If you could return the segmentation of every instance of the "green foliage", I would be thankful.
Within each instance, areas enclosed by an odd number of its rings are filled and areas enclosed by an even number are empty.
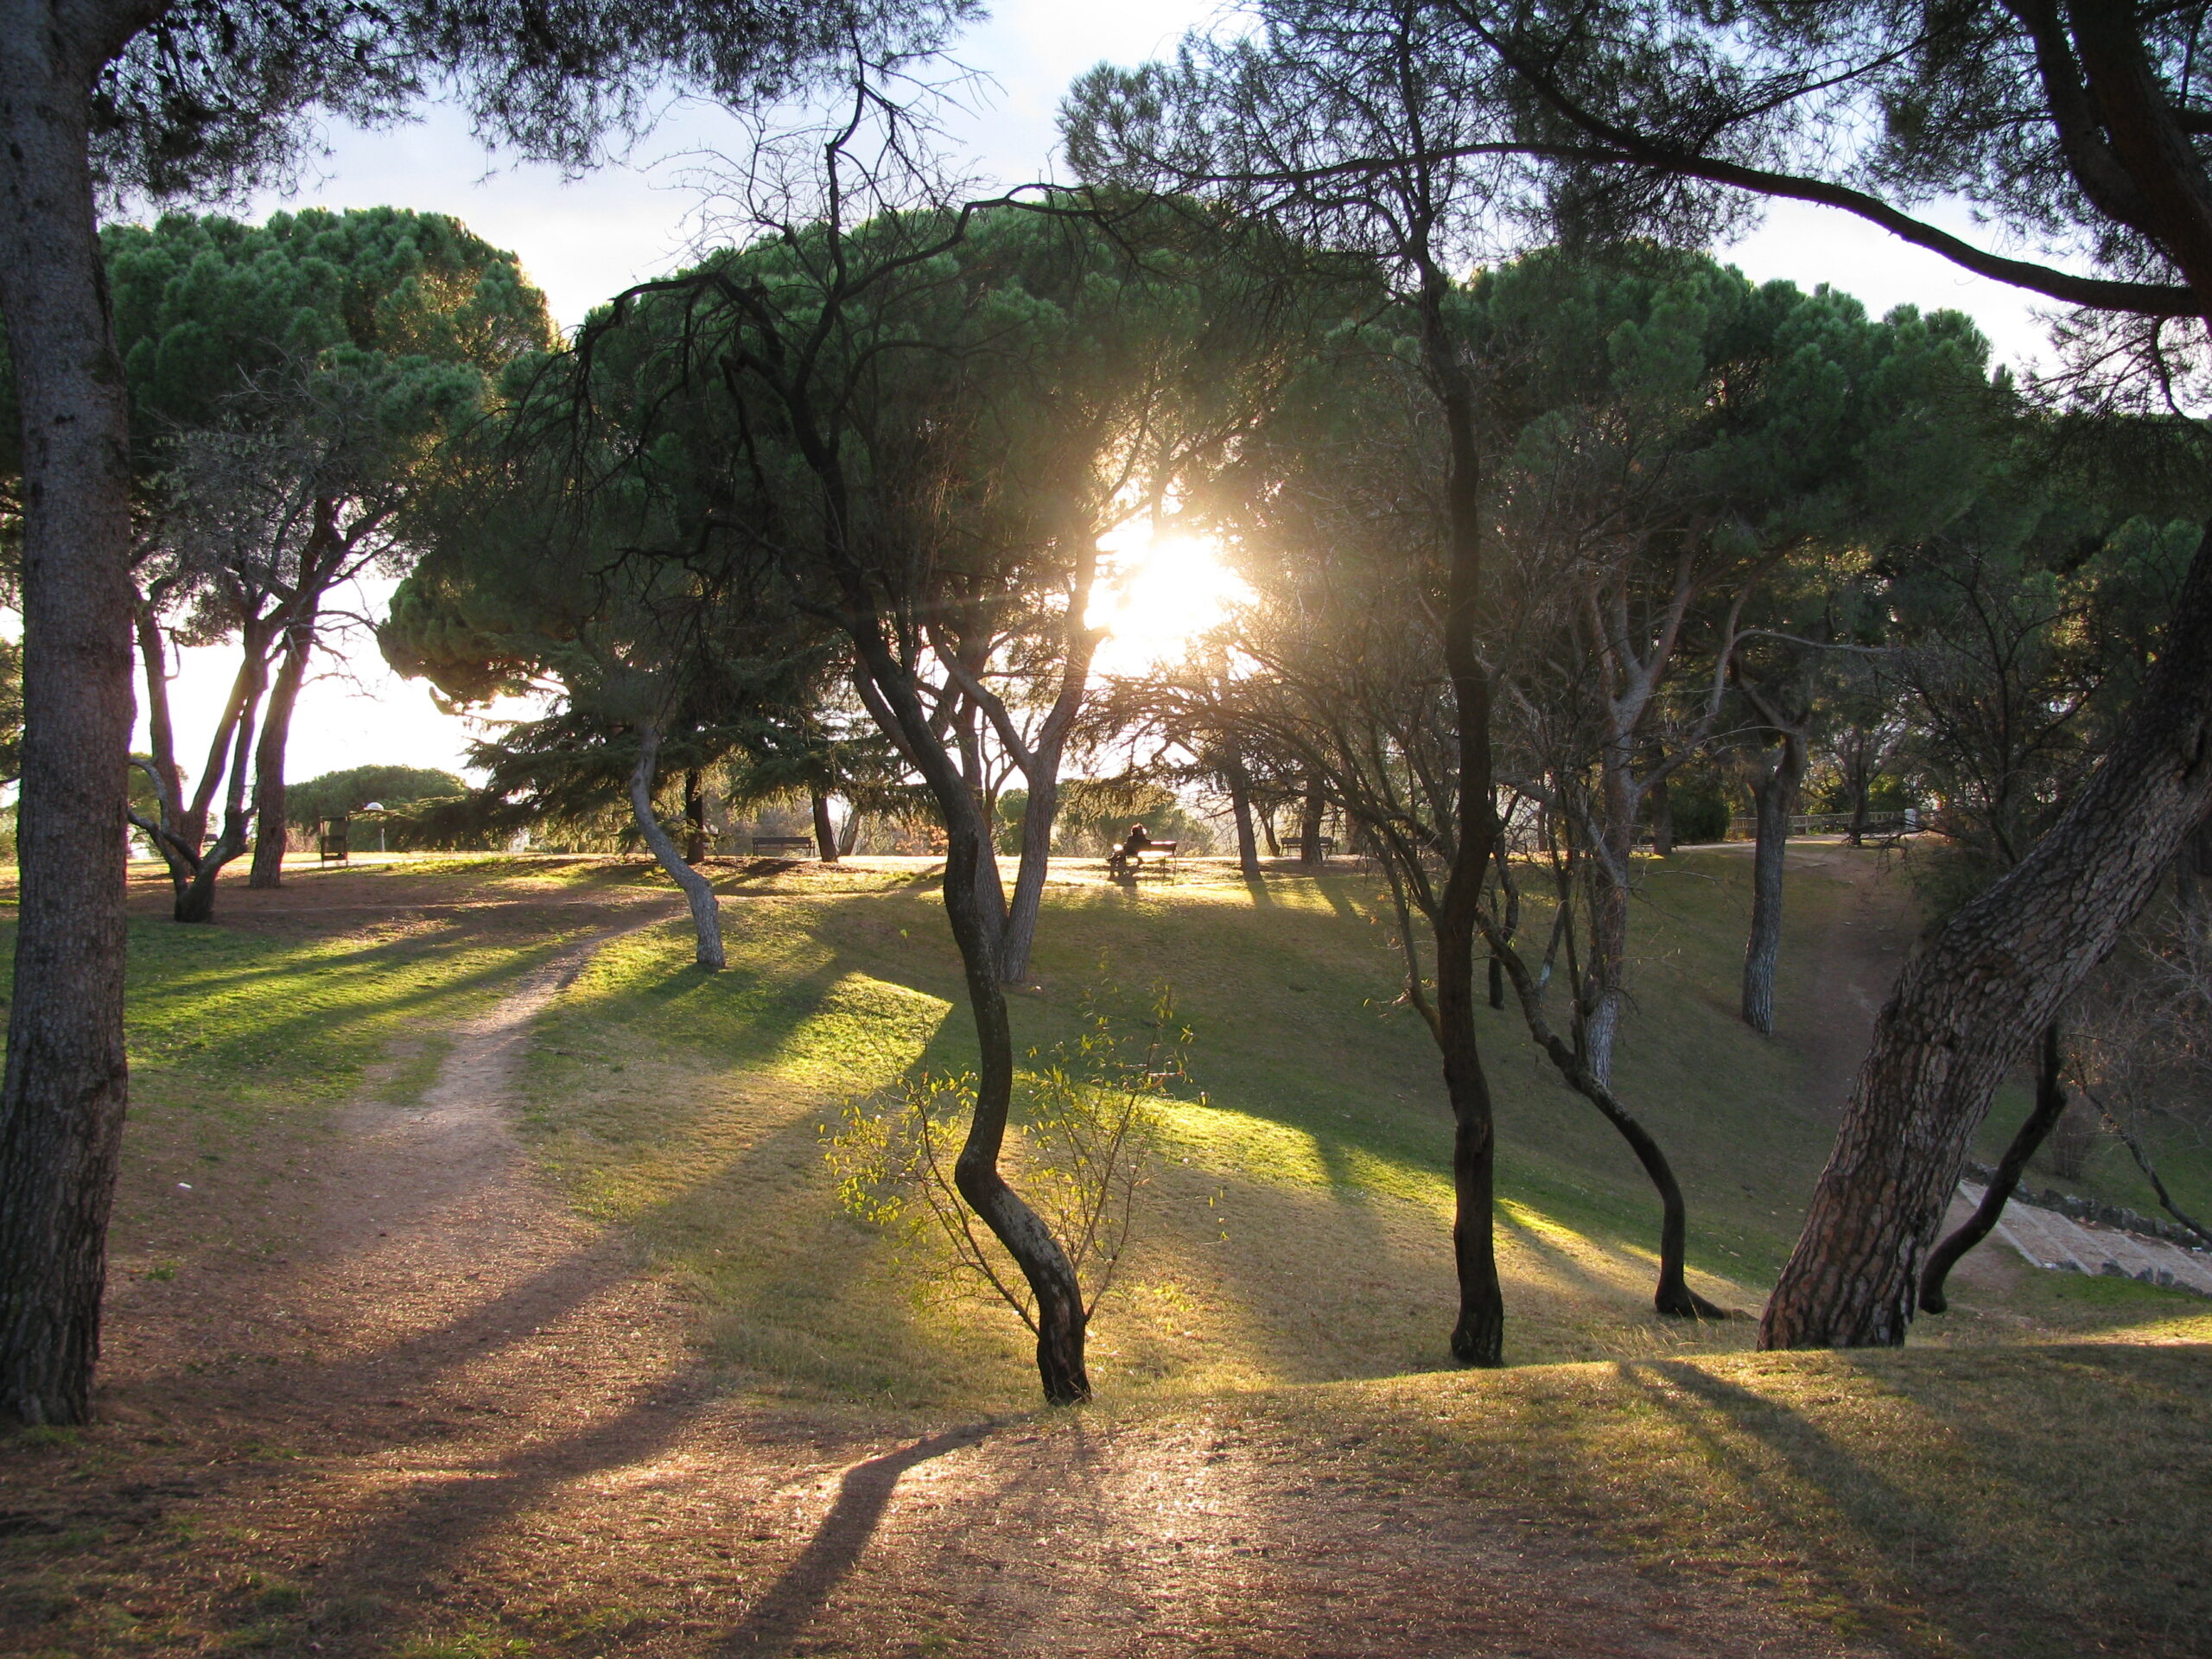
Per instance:
[[[1188,1079],[1185,1062],[1194,1034],[1177,1019],[1173,994],[1157,986],[1148,1011],[1135,1020],[1105,1012],[1100,989],[1087,995],[1080,1034],[1029,1052],[1017,1084],[1015,1139],[1002,1164],[1065,1250],[1078,1277],[1086,1320],[1111,1288],[1129,1243],[1136,1205],[1161,1132],[1155,1105]],[[899,1235],[928,1273],[971,1276],[985,1284],[1034,1332],[1033,1296],[1002,1249],[964,1201],[954,1180],[954,1165],[976,1096],[972,1073],[913,1069],[886,1094],[847,1103],[837,1133],[824,1135],[824,1150],[842,1207],[856,1219]]]
[[[1729,799],[1714,784],[1694,779],[1669,785],[1669,798],[1676,842],[1689,845],[1725,841],[1732,811]]]
[[[431,799],[466,795],[468,787],[461,777],[445,771],[396,765],[366,765],[322,774],[304,782],[289,785],[286,793],[287,812],[293,824],[311,830],[320,820],[355,812],[374,802],[391,808]]]

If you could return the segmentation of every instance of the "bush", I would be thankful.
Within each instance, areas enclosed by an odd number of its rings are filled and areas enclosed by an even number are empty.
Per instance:
[[[1694,783],[1675,785],[1669,790],[1675,840],[1680,844],[1717,842],[1726,839],[1732,814],[1731,804],[1725,795],[1707,785]]]

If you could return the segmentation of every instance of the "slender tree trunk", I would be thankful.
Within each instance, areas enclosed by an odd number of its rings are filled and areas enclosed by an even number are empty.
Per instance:
[[[812,820],[819,861],[825,864],[836,864],[839,861],[839,846],[828,796],[818,789],[810,793]]]
[[[1653,1305],[1664,1316],[1688,1318],[1727,1318],[1727,1312],[1696,1294],[1686,1283],[1687,1206],[1680,1185],[1656,1138],[1592,1072],[1571,1046],[1553,1033],[1542,1012],[1541,990],[1516,950],[1501,935],[1491,938],[1493,967],[1501,966],[1512,981],[1532,1039],[1548,1056],[1565,1083],[1597,1107],[1627,1142],[1652,1185],[1662,1205],[1659,1269]]]
[[[0,14],[0,299],[18,394],[23,495],[21,556],[25,726],[18,832],[20,904],[4,1078],[0,1084],[0,1411],[26,1423],[80,1423],[90,1418],[105,1276],[106,1235],[127,1095],[124,1029],[126,766],[132,724],[130,439],[122,372],[107,310],[85,126],[89,90],[105,47],[85,43],[87,13],[8,0]]]
[[[1325,818],[1326,799],[1319,779],[1309,779],[1301,817],[1300,831],[1302,839],[1300,863],[1308,867],[1319,867],[1324,863],[1321,839],[1321,829]]]
[[[1772,1035],[1776,978],[1781,944],[1784,874],[1789,826],[1806,762],[1806,746],[1796,734],[1784,734],[1773,764],[1753,779],[1755,830],[1752,909],[1742,979],[1740,1012],[1745,1021],[1762,1035]]]
[[[270,890],[281,887],[283,861],[289,838],[289,821],[286,808],[286,758],[289,726],[312,650],[311,616],[306,627],[296,625],[289,636],[270,695],[255,751],[255,842],[248,887]]]
[[[847,816],[840,832],[837,847],[841,857],[853,855],[855,851],[861,824],[861,814],[857,805],[849,805]]]
[[[1257,879],[1261,874],[1255,836],[1249,777],[1241,754],[1231,750],[1224,763],[1224,775],[1229,787],[1236,843],[1240,873],[1247,880]]]
[[[873,597],[848,567],[847,601],[861,620],[849,629],[861,661],[861,694],[881,728],[924,776],[946,826],[945,906],[967,982],[979,1046],[976,1105],[955,1170],[955,1186],[1015,1261],[1036,1301],[1037,1370],[1048,1403],[1077,1403],[1091,1395],[1085,1360],[1087,1316],[1073,1263],[1046,1224],[1005,1180],[999,1166],[1011,1103],[1013,1047],[999,951],[1005,936],[1005,912],[982,804],[922,708],[912,682],[873,621]]]
[[[2010,1143],[1975,1212],[1932,1252],[1921,1280],[1919,1302],[1922,1312],[1938,1314],[1947,1312],[1946,1283],[1949,1271],[1994,1229],[2025,1167],[2063,1114],[2069,1100],[2063,1084],[2063,1044],[2058,1022],[2054,1021],[2044,1029],[2038,1065],[2034,1107]]]
[[[1433,261],[1422,258],[1421,304],[1424,360],[1441,401],[1446,441],[1446,516],[1448,568],[1441,645],[1452,695],[1458,752],[1452,863],[1433,925],[1437,953],[1437,1037],[1454,1120],[1454,1248],[1460,1295],[1451,1351],[1463,1364],[1502,1364],[1504,1313],[1494,1244],[1495,1128],[1493,1105],[1477,1038],[1474,955],[1482,893],[1497,836],[1490,681],[1475,642],[1483,592],[1485,541],[1482,466],[1472,389],[1442,312],[1449,280]],[[1306,851],[1318,853],[1318,839],[1309,839]]]
[[[264,641],[248,632],[249,654],[242,669],[243,691],[234,708],[230,732],[232,753],[213,769],[226,779],[223,827],[215,842],[199,855],[189,882],[177,895],[173,914],[178,923],[203,924],[213,920],[216,883],[223,869],[246,851],[255,812],[246,803],[248,768],[267,680],[267,658]]]
[[[657,774],[661,734],[658,722],[647,721],[639,723],[639,755],[630,779],[629,793],[635,819],[650,851],[686,895],[695,926],[697,965],[718,971],[727,966],[715,894],[709,880],[680,856],[675,843],[660,825],[653,810],[652,793]]]
[[[1625,964],[1629,923],[1630,859],[1627,847],[1615,843],[1592,859],[1598,878],[1590,885],[1590,957],[1584,969],[1585,1049],[1591,1071],[1599,1083],[1610,1087],[1615,1046],[1626,1001]],[[1620,825],[1617,823],[1605,826],[1609,841],[1618,842]]]
[[[1058,805],[1058,745],[1054,742],[1049,763],[1044,759],[1042,744],[1035,777],[1032,776],[1024,810],[1021,847],[1013,897],[1006,912],[1000,967],[1004,983],[1026,984],[1049,865],[1051,841]]]
[[[706,797],[701,768],[690,766],[684,772],[684,810],[686,826],[683,862],[695,867],[708,855],[709,846]]]
[[[2140,911],[2186,836],[2212,807],[2212,532],[2207,532],[2177,595],[2160,653],[2099,769],[2055,825],[2018,865],[1953,916],[1908,963],[1883,1012],[1802,1235],[1764,1313],[1759,1341],[1766,1348],[1900,1344],[1915,1309],[1922,1268],[1958,1178],[1970,1137],[1999,1083]]]
[[[1270,807],[1261,816],[1259,826],[1267,851],[1267,856],[1271,860],[1280,860],[1282,855],[1275,828],[1275,808]]]

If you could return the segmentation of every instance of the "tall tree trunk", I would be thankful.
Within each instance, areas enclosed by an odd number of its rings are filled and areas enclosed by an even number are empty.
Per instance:
[[[1443,314],[1450,279],[1427,257],[1422,257],[1421,308],[1424,362],[1442,402],[1446,442],[1446,524],[1449,561],[1441,644],[1452,694],[1458,755],[1451,867],[1433,925],[1437,952],[1437,1039],[1453,1116],[1454,1247],[1460,1307],[1451,1340],[1452,1353],[1463,1363],[1490,1366],[1503,1363],[1503,1303],[1497,1271],[1494,1236],[1496,1143],[1493,1105],[1477,1038],[1474,953],[1482,893],[1497,836],[1490,681],[1475,642],[1483,592],[1485,541],[1482,467],[1472,387]]]
[[[816,837],[819,862],[834,865],[839,861],[839,849],[835,823],[831,817],[829,797],[817,789],[810,793],[813,830]]]
[[[1784,871],[1789,819],[1796,805],[1807,758],[1806,744],[1795,734],[1784,734],[1773,762],[1752,779],[1755,829],[1752,908],[1742,980],[1740,1009],[1742,1019],[1764,1036],[1773,1032],[1775,988],[1782,935]]]
[[[1275,828],[1275,808],[1270,807],[1260,816],[1259,826],[1268,859],[1280,860],[1282,855]]]
[[[1947,1312],[1946,1281],[1957,1262],[1994,1229],[2026,1166],[2064,1113],[2069,1099],[2063,1084],[2063,1042],[2057,1020],[2045,1027],[2038,1065],[2034,1106],[2005,1151],[1976,1211],[1933,1251],[1921,1278],[1919,1303],[1922,1312],[1938,1314]]]
[[[1302,810],[1300,828],[1301,841],[1300,864],[1317,868],[1324,862],[1320,832],[1325,817],[1326,798],[1318,777],[1309,780]]]
[[[1649,786],[1648,796],[1654,853],[1659,856],[1669,856],[1676,846],[1675,831],[1668,779],[1662,776]]]
[[[857,805],[849,804],[848,813],[840,832],[836,847],[841,856],[852,856],[855,851],[861,824],[862,816]]]
[[[1955,1185],[1970,1138],[1998,1085],[2139,912],[2186,836],[2212,806],[2212,530],[2207,531],[2176,600],[2160,653],[2100,767],[2056,824],[2019,864],[1957,912],[1907,964],[1883,1011],[1801,1237],[1767,1306],[1759,1338],[1765,1348],[1900,1344],[1916,1307],[1921,1269]]]
[[[1249,776],[1242,755],[1231,750],[1224,764],[1224,775],[1229,787],[1240,873],[1247,880],[1257,879],[1262,874],[1257,849]]]
[[[255,749],[255,842],[248,887],[270,890],[281,887],[283,861],[289,838],[285,768],[289,726],[313,647],[311,614],[305,626],[296,624],[289,636]]]
[[[0,1411],[26,1423],[80,1423],[90,1416],[105,1276],[105,1242],[127,1095],[124,1029],[126,766],[132,724],[130,434],[97,234],[85,114],[105,44],[86,45],[86,14],[10,0],[0,16],[0,298],[18,395],[23,496],[21,557],[25,727],[18,833],[20,904],[4,1077],[0,1083]]]
[[[658,861],[685,893],[695,926],[696,964],[715,971],[727,966],[716,899],[709,880],[680,856],[673,841],[660,825],[653,810],[652,793],[657,775],[661,733],[657,721],[639,722],[639,755],[630,779],[629,795],[640,834]]]
[[[696,766],[686,769],[684,775],[684,811],[686,828],[683,862],[695,867],[708,855],[709,846],[706,797],[701,769]]]

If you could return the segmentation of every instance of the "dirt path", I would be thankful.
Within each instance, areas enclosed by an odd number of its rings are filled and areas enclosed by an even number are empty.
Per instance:
[[[456,1659],[516,1656],[989,1653],[1633,1656],[1866,1655],[1889,1650],[1774,1610],[1751,1587],[1655,1580],[1570,1531],[1529,1526],[1513,1497],[1421,1478],[1266,1395],[1155,1409],[950,1421],[779,1398],[711,1369],[690,1345],[683,1298],[623,1240],[582,1222],[532,1175],[513,1122],[530,1025],[599,947],[653,918],[613,924],[524,977],[492,1010],[456,1031],[434,1083],[414,1102],[384,1103],[374,1089],[348,1109],[289,1258],[178,1295],[118,1294],[108,1422],[77,1446],[12,1448],[0,1465],[0,1525],[45,1552],[11,1558],[0,1648],[52,1654],[234,1651]]]

